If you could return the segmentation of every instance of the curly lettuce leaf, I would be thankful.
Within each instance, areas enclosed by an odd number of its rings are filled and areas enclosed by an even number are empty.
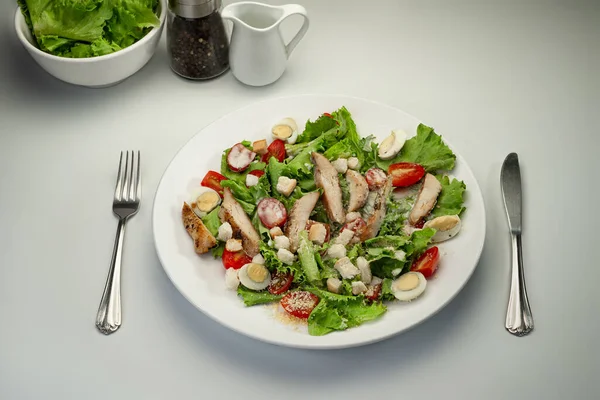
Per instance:
[[[360,325],[365,322],[376,319],[383,315],[387,310],[386,306],[379,302],[367,303],[362,296],[351,296],[339,295],[316,289],[308,289],[320,298],[319,304],[311,313],[308,319],[308,330],[310,335],[317,336],[321,336],[337,330],[343,330]]]
[[[159,26],[159,20],[156,14],[158,0],[60,0],[56,1],[38,0],[16,0],[40,49],[51,54],[66,57],[91,57],[109,54],[131,45],[146,35],[149,30]]]
[[[284,264],[277,256],[277,251],[266,244],[266,243],[262,242],[260,244],[260,252],[265,260],[265,266],[271,271],[276,271],[285,274],[292,273],[294,277],[294,283],[300,284],[306,281],[306,277],[304,271],[299,262],[296,262],[291,265]]]
[[[453,170],[456,157],[449,147],[445,144],[440,136],[432,128],[419,123],[416,136],[406,141],[399,154],[391,160],[381,160],[378,156],[376,162],[379,167],[387,171],[390,165],[399,162],[408,162],[417,163],[421,165],[429,172],[441,170]]]
[[[336,121],[329,116],[325,115],[321,115],[318,119],[313,122],[309,120],[306,124],[303,133],[299,135],[296,141],[297,144],[306,143],[311,141],[315,139],[336,126]]]
[[[384,236],[371,239],[365,242],[366,250],[366,256],[370,263],[373,275],[383,278],[393,278],[407,269],[415,258],[425,251],[430,242],[431,238],[435,233],[434,229],[429,228],[415,231],[410,237],[402,236]]]
[[[465,183],[456,179],[450,180],[448,176],[437,176],[437,178],[441,184],[442,189],[437,201],[436,205],[432,211],[430,218],[434,218],[446,215],[460,215],[465,209],[463,202],[463,196],[466,189]]]
[[[391,196],[387,201],[386,212],[378,235],[404,235],[403,228],[408,214],[412,208],[414,199],[407,198],[396,200]]]
[[[280,300],[284,296],[280,295],[274,295],[266,291],[262,291],[258,292],[248,289],[241,285],[239,285],[237,291],[238,295],[242,298],[243,301],[246,306],[251,306],[276,302]]]
[[[431,241],[431,239],[435,233],[435,229],[429,228],[424,229],[415,231],[412,234],[409,241],[404,248],[405,253],[406,251],[407,257],[413,259],[417,257],[423,253],[427,248]]]
[[[331,114],[331,118],[336,122],[335,126],[320,135],[310,142],[297,144],[285,147],[289,155],[296,155],[288,164],[290,176],[299,180],[312,176],[312,171],[313,167],[310,156],[312,152],[326,153],[328,149],[347,138],[353,142],[361,140],[357,133],[355,125],[348,110],[344,106]]]

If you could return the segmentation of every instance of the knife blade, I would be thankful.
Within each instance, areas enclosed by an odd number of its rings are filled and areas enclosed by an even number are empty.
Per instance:
[[[514,233],[520,234],[522,229],[522,197],[521,176],[518,155],[515,153],[510,153],[504,160],[501,171],[501,187],[504,204],[507,215],[510,230]]]

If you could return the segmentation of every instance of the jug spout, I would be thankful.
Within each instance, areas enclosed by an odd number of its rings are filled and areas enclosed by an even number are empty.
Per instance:
[[[269,30],[278,26],[285,17],[284,6],[272,6],[267,4],[252,2],[239,2],[228,5],[224,8],[221,14],[224,19],[231,20],[236,26],[243,26],[252,30],[262,31]]]

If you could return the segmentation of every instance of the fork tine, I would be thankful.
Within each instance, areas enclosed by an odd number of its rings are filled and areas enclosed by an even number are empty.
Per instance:
[[[135,201],[139,202],[141,199],[141,182],[140,165],[141,161],[140,160],[140,152],[138,149],[137,158],[137,163],[136,180],[135,187],[136,185],[136,190]]]
[[[121,200],[122,180],[123,175],[122,170],[123,153],[121,150],[120,157],[118,171],[117,180],[115,190],[114,199],[119,201]]]
[[[124,179],[123,184],[121,189],[122,191],[122,200],[127,201],[128,201],[128,192],[130,183],[129,178],[129,151],[126,151],[126,159],[124,173]]]
[[[131,151],[131,169],[129,179],[130,177],[130,182],[128,200],[131,201],[135,201],[135,192],[136,188],[135,186],[136,184],[134,178],[134,173],[136,169],[135,166],[135,160],[136,160],[135,156],[134,151]]]

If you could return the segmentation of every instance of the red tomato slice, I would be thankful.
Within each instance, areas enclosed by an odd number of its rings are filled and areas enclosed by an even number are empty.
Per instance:
[[[257,205],[257,213],[261,221],[264,226],[270,229],[278,226],[280,227],[284,225],[287,220],[287,211],[283,203],[276,199],[272,198],[263,198]]]
[[[223,197],[223,189],[220,182],[227,179],[226,177],[215,171],[210,170],[205,176],[201,182],[201,186],[207,187],[212,189],[219,193],[220,196]]]
[[[365,179],[367,182],[370,190],[376,190],[382,187],[386,183],[387,177],[386,173],[382,170],[378,168],[370,168],[365,174]]]
[[[410,271],[420,272],[427,278],[433,276],[438,267],[440,257],[438,247],[435,246],[430,248],[426,251],[415,261],[411,267]]]
[[[410,186],[418,182],[425,174],[425,169],[421,165],[414,163],[403,162],[390,165],[388,169],[388,173],[392,176],[392,182],[393,186],[398,187],[405,187]]]
[[[252,262],[252,258],[246,255],[243,251],[233,252],[229,251],[225,249],[222,256],[222,261],[225,268],[226,269],[232,268],[236,270],[247,264]]]
[[[265,173],[265,171],[263,170],[254,170],[249,172],[250,175],[253,175],[259,178],[263,176]]]
[[[285,144],[284,140],[276,139],[269,145],[267,149],[267,153],[264,154],[261,159],[262,162],[268,162],[271,156],[275,157],[279,162],[283,162],[286,156]]]
[[[381,293],[382,285],[383,284],[378,284],[373,286],[371,285],[368,286],[368,290],[366,291],[364,295],[367,300],[372,301],[376,301],[378,300]]]
[[[269,292],[274,295],[278,295],[283,293],[287,291],[290,287],[293,281],[294,277],[292,273],[281,273],[277,272],[272,275],[271,282],[268,288]]]
[[[315,295],[306,291],[294,291],[287,294],[282,298],[280,303],[284,310],[295,317],[303,319],[307,319],[312,311],[317,305],[319,302],[319,298]]]

